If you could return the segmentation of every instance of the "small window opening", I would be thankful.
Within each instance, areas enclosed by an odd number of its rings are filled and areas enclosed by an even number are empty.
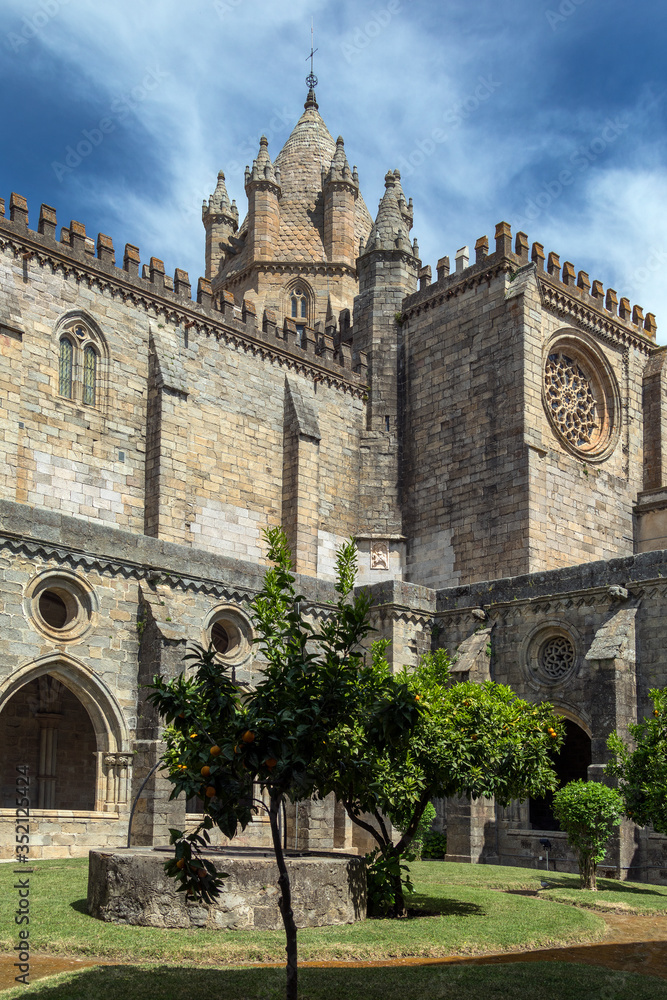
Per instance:
[[[84,351],[84,369],[83,392],[83,403],[86,405],[95,405],[97,356],[95,350],[88,344]]]
[[[216,651],[220,654],[226,653],[229,648],[230,641],[228,632],[220,622],[215,622],[211,630],[211,640]]]
[[[60,340],[59,369],[59,395],[72,399],[73,346],[72,342],[65,337]]]
[[[40,596],[39,603],[39,610],[42,617],[49,626],[56,629],[63,629],[68,622],[69,615],[67,607],[65,603],[59,595],[53,591],[47,590]]]

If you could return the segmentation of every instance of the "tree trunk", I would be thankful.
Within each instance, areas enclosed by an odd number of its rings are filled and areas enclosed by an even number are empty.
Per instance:
[[[286,1000],[297,1000],[297,976],[298,972],[297,955],[297,929],[294,918],[291,901],[291,891],[289,877],[283,853],[278,822],[279,811],[281,806],[282,796],[271,794],[269,815],[274,851],[279,872],[278,884],[280,889],[279,906],[285,929],[287,962],[286,969]]]
[[[586,890],[597,891],[596,880],[596,864],[590,855],[582,854],[579,859],[580,869],[581,888]]]
[[[392,915],[395,918],[403,918],[408,916],[404,898],[403,886],[400,869],[398,875],[395,879],[393,888],[394,896],[394,903]],[[400,855],[399,857],[399,864],[400,862]]]

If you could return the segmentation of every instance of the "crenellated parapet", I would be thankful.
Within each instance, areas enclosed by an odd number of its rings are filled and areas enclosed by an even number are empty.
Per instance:
[[[24,268],[34,267],[47,268],[112,295],[145,310],[150,317],[159,317],[194,334],[213,336],[224,343],[301,373],[317,381],[360,397],[365,393],[366,358],[363,352],[336,351],[324,334],[309,328],[304,337],[296,338],[277,325],[274,314],[267,308],[259,318],[253,299],[246,297],[239,305],[229,291],[213,294],[210,279],[198,278],[196,300],[192,301],[192,285],[187,271],[176,267],[173,277],[165,273],[164,261],[154,256],[142,265],[139,248],[127,243],[122,252],[122,265],[116,265],[116,253],[111,237],[100,233],[96,241],[87,235],[85,225],[74,220],[62,228],[58,239],[56,211],[51,206],[41,205],[38,230],[29,229],[27,199],[14,193],[10,197],[10,218],[5,217],[5,200],[0,198],[0,250],[22,259]]]
[[[544,304],[555,311],[597,329],[621,333],[623,339],[638,337],[646,351],[655,342],[657,327],[655,314],[645,312],[639,304],[631,305],[628,297],[619,297],[615,289],[604,287],[600,280],[591,280],[585,271],[576,269],[570,261],[561,262],[559,254],[553,251],[545,252],[544,245],[534,241],[531,247],[526,233],[518,232],[513,241],[511,226],[503,221],[495,226],[495,252],[489,253],[489,239],[484,235],[475,242],[475,261],[470,265],[468,248],[464,247],[456,253],[456,271],[450,274],[450,260],[447,255],[438,261],[436,282],[429,282],[430,274],[420,272],[420,290],[405,301],[404,308],[405,317],[429,308],[488,280],[489,273],[505,273],[513,277],[520,268],[533,267]]]

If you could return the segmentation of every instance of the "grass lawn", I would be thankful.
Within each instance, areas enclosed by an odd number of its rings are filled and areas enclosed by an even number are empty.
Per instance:
[[[429,892],[437,887],[465,885],[469,887],[540,890],[540,898],[572,904],[603,912],[613,911],[639,915],[667,914],[667,886],[663,886],[601,878],[597,879],[598,892],[586,892],[579,889],[579,875],[520,868],[433,862],[422,862],[411,867],[421,892],[426,885]],[[549,882],[550,888],[540,889],[542,881]]]
[[[380,960],[388,958],[466,955],[597,941],[604,936],[605,924],[599,915],[582,905],[646,914],[667,912],[667,888],[600,879],[598,894],[581,892],[577,876],[517,868],[469,865],[428,861],[411,865],[417,892],[410,905],[430,915],[404,921],[370,920],[347,926],[303,929],[299,931],[299,960]],[[87,858],[36,862],[30,880],[30,940],[32,951],[64,956],[97,957],[122,964],[67,973],[4,992],[2,997],[38,996],[46,1000],[196,1000],[219,996],[242,1000],[283,998],[285,969],[237,968],[252,962],[284,962],[284,934],[280,931],[235,931],[175,930],[106,924],[86,914]],[[593,966],[555,962],[376,968],[300,969],[300,994],[304,1000],[410,1000],[414,997],[454,998],[538,997],[542,1000],[584,1000],[667,1000],[667,981]],[[16,943],[14,873],[11,864],[0,866],[0,951],[9,953]],[[539,890],[542,878],[551,884],[538,898],[502,893],[498,889]]]
[[[667,1000],[667,982],[651,976],[611,971],[601,967],[561,962],[470,966],[427,966],[403,968],[319,969],[299,969],[299,1000],[473,1000],[610,1000]],[[43,1000],[209,1000],[285,1000],[285,973],[283,969],[188,969],[165,966],[155,967],[115,966],[56,976],[30,986],[21,986],[2,993],[3,1000],[36,996]]]
[[[507,878],[520,880],[505,887],[535,887],[535,873],[529,870],[424,862],[413,865],[413,877],[418,892],[411,905],[436,915],[402,921],[368,920],[348,925],[299,930],[299,953],[302,960],[356,959],[363,960],[413,956],[441,957],[453,954],[468,954],[596,940],[605,933],[604,921],[592,912],[543,900],[494,891],[495,879],[505,871]],[[30,947],[53,955],[103,956],[106,960],[217,963],[282,961],[284,957],[284,935],[282,931],[249,930],[221,931],[197,929],[179,930],[118,925],[91,918],[86,912],[87,858],[36,862],[30,880]],[[17,941],[13,919],[15,900],[13,866],[0,865],[0,951],[9,952]]]

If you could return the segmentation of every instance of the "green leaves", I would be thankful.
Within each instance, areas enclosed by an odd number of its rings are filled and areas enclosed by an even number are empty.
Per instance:
[[[586,782],[580,780],[570,782],[555,793],[553,803],[553,812],[568,835],[568,841],[578,855],[582,884],[587,888],[595,888],[595,865],[604,859],[608,842],[615,828],[620,824],[623,813],[623,800],[618,791],[598,782]]]
[[[667,689],[652,689],[649,693],[654,704],[653,717],[628,727],[636,748],[631,751],[615,732],[606,741],[612,757],[604,770],[606,774],[619,778],[619,788],[623,796],[626,815],[640,826],[652,824],[657,833],[667,833]]]

